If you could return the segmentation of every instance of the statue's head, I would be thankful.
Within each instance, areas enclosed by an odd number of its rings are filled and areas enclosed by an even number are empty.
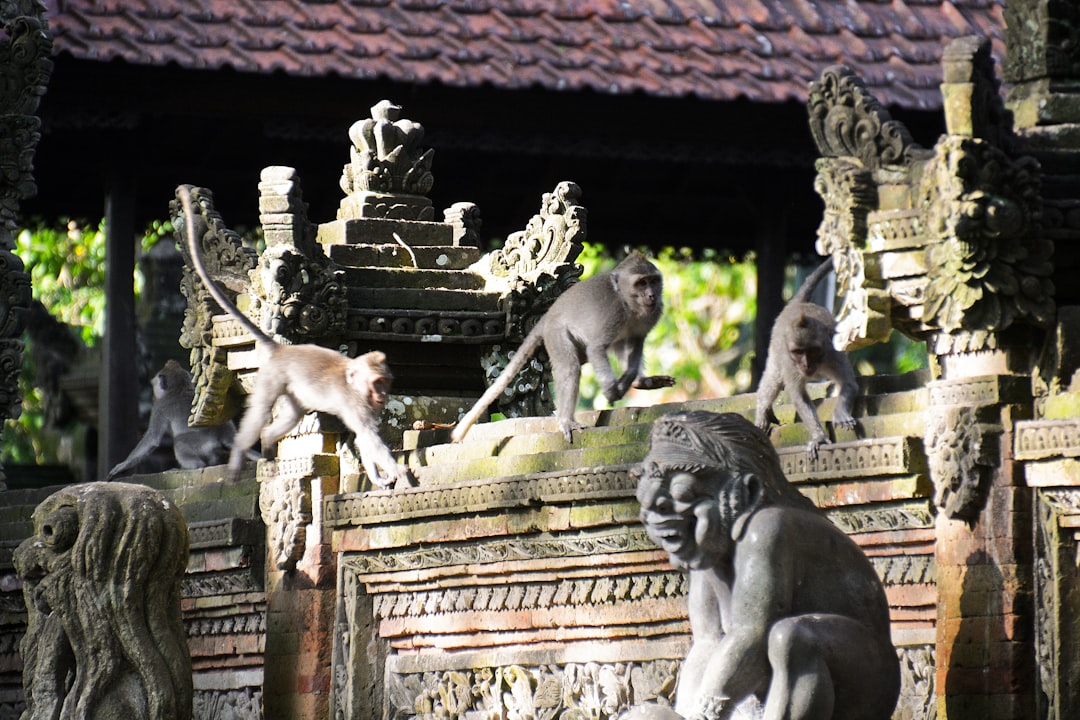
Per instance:
[[[187,526],[177,507],[155,490],[141,485],[118,483],[90,483],[65,487],[42,502],[34,511],[34,535],[21,543],[14,553],[15,569],[23,580],[29,625],[22,647],[27,720],[58,717],[110,718],[124,717],[172,720],[191,717],[192,685],[190,657],[180,611],[180,584],[186,569],[189,546]]]
[[[653,426],[650,449],[640,468],[637,494],[642,521],[651,538],[667,552],[676,567],[698,568],[712,566],[729,558],[744,529],[746,520],[760,507],[771,504],[809,506],[808,501],[786,482],[776,453],[767,436],[752,423],[738,414],[695,411],[665,415]]]

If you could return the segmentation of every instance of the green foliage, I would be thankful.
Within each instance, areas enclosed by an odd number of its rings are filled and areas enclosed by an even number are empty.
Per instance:
[[[96,227],[71,220],[61,227],[39,224],[34,228],[22,230],[17,236],[16,251],[23,261],[30,275],[34,298],[40,301],[59,320],[77,329],[84,344],[93,347],[104,331],[105,236],[103,219]]]
[[[15,253],[19,255],[31,277],[33,297],[44,305],[55,318],[68,325],[87,348],[93,348],[103,335],[105,318],[105,223],[103,219],[95,225],[84,221],[62,219],[57,225],[38,221],[17,234]],[[62,435],[46,427],[42,395],[37,385],[28,343],[24,353],[20,384],[23,396],[22,413],[18,419],[8,422],[4,431],[0,462],[15,464],[45,464],[58,462],[62,443]],[[173,230],[170,222],[154,221],[144,232],[140,246],[145,253],[160,239],[171,237]],[[145,281],[137,266],[133,278],[136,300],[140,295]]]

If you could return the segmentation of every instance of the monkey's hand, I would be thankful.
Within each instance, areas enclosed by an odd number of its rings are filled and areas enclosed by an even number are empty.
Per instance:
[[[648,390],[660,389],[667,387],[673,387],[676,383],[675,377],[662,375],[656,376],[643,376],[638,378],[633,382],[632,387],[637,389]]]
[[[818,449],[820,445],[829,443],[827,439],[820,439],[814,438],[808,442],[806,448],[808,457],[812,461],[816,461],[818,456]]]

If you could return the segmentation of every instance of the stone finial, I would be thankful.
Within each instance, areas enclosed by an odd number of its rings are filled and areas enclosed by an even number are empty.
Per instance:
[[[434,181],[431,169],[434,150],[420,147],[425,132],[421,124],[401,118],[401,107],[386,99],[371,107],[371,117],[354,123],[348,131],[353,145],[350,151],[351,162],[344,166],[340,185],[346,196],[339,207],[338,219],[351,219],[369,217],[428,221],[434,218],[434,209],[428,196]]]
[[[180,720],[192,717],[193,684],[191,662],[180,607],[181,582],[186,570],[189,548],[188,527],[178,508],[156,490],[140,485],[117,483],[90,483],[66,487],[47,498],[34,510],[34,534],[17,547],[13,557],[29,614],[27,632],[22,642],[26,709],[22,716],[25,720],[61,717],[138,720]]]

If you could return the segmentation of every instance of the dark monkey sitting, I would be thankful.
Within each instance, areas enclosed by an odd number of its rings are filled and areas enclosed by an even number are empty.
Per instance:
[[[578,400],[581,365],[591,362],[604,395],[612,403],[622,398],[630,388],[655,389],[675,385],[675,379],[669,376],[641,376],[644,340],[662,314],[662,277],[658,269],[636,250],[611,271],[598,274],[572,286],[559,297],[527,336],[501,374],[452,431],[452,441],[460,442],[475,422],[509,385],[542,344],[551,361],[555,386],[555,404],[559,427],[568,442],[572,442],[572,432],[583,427],[573,419]],[[616,378],[608,352],[615,353],[623,368],[622,374]]]
[[[398,464],[378,433],[378,414],[386,403],[393,378],[382,352],[372,351],[351,359],[331,349],[310,344],[292,345],[278,344],[235,307],[213,281],[204,267],[193,221],[190,187],[182,185],[178,190],[187,223],[187,242],[194,266],[213,298],[255,338],[260,364],[242,421],[236,435],[229,462],[230,477],[236,478],[243,466],[245,453],[261,437],[264,451],[290,432],[308,411],[325,412],[336,416],[354,433],[363,466],[372,483],[383,488],[409,479],[408,468]],[[279,416],[267,426],[276,402]]]
[[[856,424],[851,412],[859,389],[847,355],[833,346],[835,319],[827,309],[809,301],[814,289],[833,267],[831,257],[812,272],[776,319],[771,333],[766,366],[757,392],[755,425],[767,432],[771,423],[778,422],[771,407],[782,388],[787,391],[801,420],[812,434],[806,449],[811,459],[816,459],[818,446],[829,441],[806,391],[807,381],[814,379],[829,379],[840,389],[831,420],[838,428],[853,428]]]
[[[194,394],[191,374],[171,358],[151,380],[152,392],[154,398],[147,430],[127,458],[112,468],[105,479],[111,480],[132,470],[153,451],[158,448],[167,435],[172,436],[174,456],[182,469],[195,469],[222,464],[228,455],[236,430],[232,422],[210,427],[189,427],[188,421]]]

